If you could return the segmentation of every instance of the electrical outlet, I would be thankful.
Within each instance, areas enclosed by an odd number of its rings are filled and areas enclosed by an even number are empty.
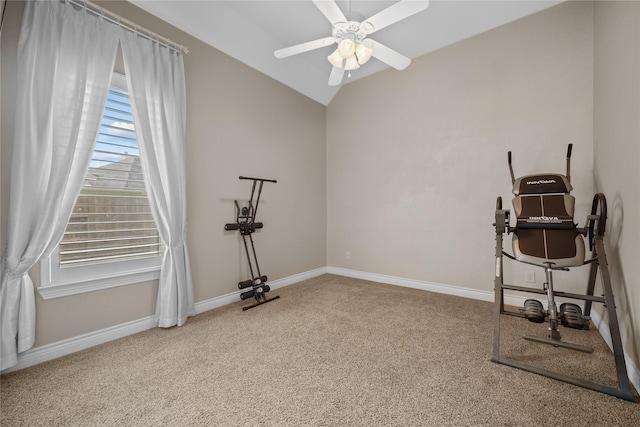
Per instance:
[[[528,271],[526,272],[525,273],[525,282],[534,283],[535,283],[535,272],[533,271]]]
[[[351,255],[349,251],[346,251],[345,254],[345,258],[346,260],[350,260],[351,259]]]

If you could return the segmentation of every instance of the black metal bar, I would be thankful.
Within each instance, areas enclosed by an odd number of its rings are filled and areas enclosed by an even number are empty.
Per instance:
[[[500,357],[493,357],[491,360],[496,363],[498,363],[516,368],[534,373],[571,384],[613,396],[632,402],[636,401],[635,396],[629,391],[606,386],[601,384],[573,377],[552,371],[526,364],[508,358]]]
[[[494,323],[493,346],[493,357],[500,357],[500,316],[504,309],[503,280],[503,264],[502,260],[503,246],[503,236],[507,213],[501,209],[497,209],[495,217],[496,237],[495,258],[494,287]],[[501,207],[501,198],[499,197],[497,201],[497,206]]]
[[[252,305],[243,307],[242,310],[245,311],[249,309],[253,308],[266,303],[269,302],[279,299],[280,297],[281,296],[277,295],[272,298],[263,300],[262,301],[258,301]]]
[[[260,178],[256,178],[250,177],[240,176],[239,179],[242,180],[246,180],[261,181],[268,182],[277,183],[277,180],[267,179]]]
[[[252,279],[256,277],[253,270],[251,259],[249,252],[248,247],[246,240],[246,235],[242,233],[242,238],[244,243],[245,251],[249,265],[250,272],[251,276]],[[250,233],[248,237],[251,237]],[[251,239],[252,245],[253,243]],[[255,251],[254,249],[254,253],[255,255]]]
[[[577,299],[581,300],[594,302],[605,303],[606,301],[604,297],[601,297],[590,295],[577,294],[560,291],[554,291],[554,295],[558,297],[562,297],[572,299]],[[507,284],[503,284],[502,288],[508,290],[512,290],[522,292],[541,294],[546,295],[547,292],[543,289],[533,288]]]
[[[512,165],[512,155],[510,150],[508,153],[508,163],[511,177],[512,185],[515,183],[515,178]]]
[[[546,279],[545,285],[547,296],[548,304],[547,308],[549,315],[550,329],[549,327],[551,339],[560,340],[560,334],[558,330],[558,326],[557,307],[555,303],[555,297],[553,288],[553,284],[552,269],[551,267],[552,263],[548,263],[545,269]]]
[[[550,345],[556,347],[561,347],[569,349],[583,352],[588,353],[593,353],[594,349],[590,347],[584,346],[577,344],[566,342],[559,339],[548,338],[544,337],[540,337],[526,334],[522,337],[527,340],[545,344]]]
[[[258,275],[256,276],[261,277],[262,277],[259,266],[255,249],[255,247],[251,234],[249,234],[249,238],[251,243],[252,253],[253,251],[253,257]],[[253,278],[257,277],[253,275],[253,270],[251,273]],[[248,257],[248,253],[247,251],[247,255]]]
[[[589,279],[588,284],[587,290],[587,294],[593,296],[595,289],[596,280],[597,276],[598,264],[597,262],[593,262],[590,267]],[[585,300],[584,313],[585,316],[590,316],[592,305],[592,300]]]
[[[509,311],[507,310],[503,310],[501,314],[513,316],[514,317],[525,318],[524,313],[520,312]]]
[[[256,207],[253,204],[253,200],[257,181],[253,181],[250,199],[249,200],[249,206],[248,219],[251,223],[254,222],[255,218],[255,211]]]
[[[262,181],[260,181],[257,197],[253,213],[252,222],[255,221],[255,217],[256,217],[261,194],[263,185],[265,183]],[[254,181],[254,188],[255,186],[255,185],[257,181]],[[252,196],[253,198],[253,193]]]
[[[570,161],[572,150],[572,145],[571,142],[568,146],[566,164],[566,176],[568,181],[570,182]]]
[[[612,290],[607,260],[604,248],[603,235],[599,233],[595,239],[595,248],[601,268],[602,286],[605,294],[606,304],[605,304],[609,319],[609,327],[615,361],[618,377],[618,384],[623,393],[631,394],[631,390],[625,361],[623,348],[617,316],[615,306],[614,296]]]

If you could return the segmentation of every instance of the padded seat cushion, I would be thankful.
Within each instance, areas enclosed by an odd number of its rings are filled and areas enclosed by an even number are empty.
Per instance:
[[[512,245],[515,258],[520,261],[542,264],[546,262],[552,262],[555,266],[562,267],[570,267],[582,265],[584,261],[585,255],[584,239],[577,229],[519,229],[514,230]]]

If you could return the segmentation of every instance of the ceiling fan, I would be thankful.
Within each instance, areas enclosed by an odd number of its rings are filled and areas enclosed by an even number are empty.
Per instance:
[[[411,60],[405,56],[384,45],[369,38],[370,34],[424,10],[429,6],[429,0],[401,0],[367,19],[359,13],[350,11],[350,2],[348,13],[343,13],[334,0],[312,0],[315,5],[332,24],[332,31],[331,36],[299,44],[274,51],[275,58],[284,58],[328,46],[337,43],[337,49],[327,58],[333,66],[328,83],[332,87],[341,84],[345,71],[350,71],[358,68],[372,57],[376,58],[397,70],[402,70],[410,64]]]

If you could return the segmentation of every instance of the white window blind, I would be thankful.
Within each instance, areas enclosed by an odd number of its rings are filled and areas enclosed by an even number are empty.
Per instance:
[[[151,257],[158,257],[161,253],[161,241],[150,210],[144,183],[129,97],[127,91],[114,85],[110,89],[102,122],[92,160],[63,237],[59,245],[59,264],[61,268]]]

